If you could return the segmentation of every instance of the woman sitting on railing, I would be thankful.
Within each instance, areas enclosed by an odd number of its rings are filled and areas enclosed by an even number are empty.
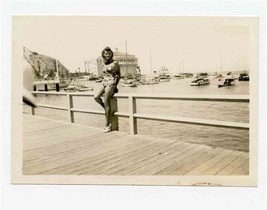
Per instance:
[[[109,132],[112,130],[111,117],[111,98],[114,94],[118,92],[117,86],[119,82],[120,78],[120,69],[119,65],[117,61],[113,59],[113,54],[112,50],[108,47],[106,47],[102,52],[102,56],[104,60],[104,64],[103,69],[104,78],[100,87],[98,91],[96,91],[94,97],[95,101],[101,105],[105,110],[106,123],[105,127],[104,132]],[[104,93],[104,103],[101,98],[101,97]]]

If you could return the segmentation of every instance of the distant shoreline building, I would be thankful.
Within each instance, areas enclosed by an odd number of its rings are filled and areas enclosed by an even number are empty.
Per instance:
[[[114,53],[113,58],[118,61],[118,62],[120,66],[121,76],[123,77],[130,76],[134,77],[139,73],[138,70],[138,60],[134,55],[123,53],[125,52],[120,52],[117,50],[116,50],[112,53]],[[97,76],[101,76],[103,72],[103,60],[102,56],[101,56],[97,58]]]
[[[85,63],[85,73],[91,75],[96,75],[97,73],[97,64],[96,59],[92,59],[90,60],[86,60]]]

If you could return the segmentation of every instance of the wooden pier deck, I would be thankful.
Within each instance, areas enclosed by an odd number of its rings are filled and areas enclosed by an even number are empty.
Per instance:
[[[248,153],[217,148],[212,148],[208,146],[188,143],[183,141],[170,140],[140,135],[129,135],[123,132],[115,131],[108,133],[103,133],[103,129],[53,120],[46,118],[23,114],[23,174],[26,175],[127,175],[249,175],[249,157]]]

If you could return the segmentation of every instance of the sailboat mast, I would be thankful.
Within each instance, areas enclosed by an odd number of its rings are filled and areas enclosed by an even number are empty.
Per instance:
[[[152,65],[152,61],[151,48],[150,49],[150,62],[151,74],[151,76],[153,72]]]
[[[128,67],[127,63],[128,65],[127,60],[127,40],[126,40],[125,44],[126,54],[126,58],[125,56],[126,62],[126,74],[128,74]]]
[[[223,72],[222,61],[222,54],[220,54],[220,62],[221,74]]]

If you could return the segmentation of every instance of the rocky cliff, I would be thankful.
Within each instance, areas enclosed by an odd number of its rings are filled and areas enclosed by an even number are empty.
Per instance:
[[[33,66],[35,73],[35,80],[44,80],[44,79],[48,80],[55,79],[57,78],[57,74],[56,63],[58,63],[58,70],[59,80],[63,80],[69,77],[69,71],[60,61],[56,62],[56,59],[45,55],[40,54],[36,52],[31,51],[25,47],[24,46],[23,53],[24,59]]]

